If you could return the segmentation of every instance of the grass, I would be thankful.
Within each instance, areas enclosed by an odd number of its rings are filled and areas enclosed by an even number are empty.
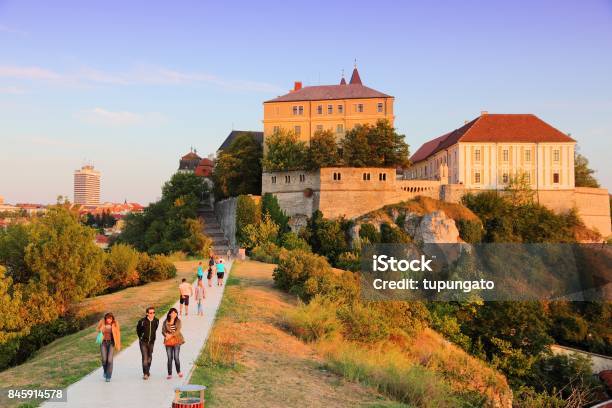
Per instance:
[[[236,261],[231,272],[231,284],[228,282],[209,340],[197,361],[190,383],[207,385],[206,407],[243,407],[258,406],[275,407],[296,406],[323,407],[409,407],[404,404],[394,402],[368,386],[351,382],[323,367],[324,362],[317,350],[311,345],[304,343],[284,330],[286,313],[297,308],[297,299],[273,288],[272,273],[274,265],[250,261]]]
[[[90,326],[76,333],[60,338],[39,350],[25,363],[0,372],[0,383],[5,388],[19,388],[23,389],[42,388],[64,388],[80,379],[99,366],[99,347],[95,343],[95,325],[105,312],[112,311],[121,325],[122,331],[122,347],[126,348],[137,339],[134,328],[137,322],[144,314],[145,308],[151,305],[156,307],[158,316],[162,316],[177,299],[177,287],[183,277],[194,277],[195,261],[174,262],[177,267],[177,276],[173,279],[125,289],[117,292],[87,299],[74,308],[77,317],[93,322]],[[0,401],[0,406],[7,408],[19,405],[14,401]]]

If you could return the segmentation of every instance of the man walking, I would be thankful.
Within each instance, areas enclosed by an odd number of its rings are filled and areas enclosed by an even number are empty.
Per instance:
[[[152,357],[156,335],[156,331],[158,327],[159,321],[155,316],[155,309],[149,306],[146,310],[146,315],[138,321],[136,330],[139,341],[140,349],[142,357],[143,379],[146,380],[150,378],[150,369],[152,361]]]
[[[185,315],[186,317],[188,314],[189,297],[193,294],[193,289],[192,285],[187,282],[183,277],[182,282],[179,286],[180,301],[179,312],[179,316],[182,316],[183,308],[183,304],[185,307]]]

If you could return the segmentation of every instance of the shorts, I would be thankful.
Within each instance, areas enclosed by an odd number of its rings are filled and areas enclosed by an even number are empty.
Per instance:
[[[189,304],[189,296],[181,296],[180,299],[180,304],[184,304],[186,306],[190,305]]]
[[[224,272],[218,272],[217,274],[217,278],[219,279],[223,279],[224,277]]]

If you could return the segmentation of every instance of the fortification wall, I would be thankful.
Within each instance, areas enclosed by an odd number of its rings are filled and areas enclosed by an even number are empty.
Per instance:
[[[611,226],[609,194],[607,189],[599,188],[576,187],[575,192],[575,204],[579,215],[587,227],[597,230],[604,238],[612,235]]]
[[[214,208],[215,214],[226,239],[227,239],[231,247],[237,247],[236,242],[236,211],[237,197],[232,197],[227,199],[216,202]]]

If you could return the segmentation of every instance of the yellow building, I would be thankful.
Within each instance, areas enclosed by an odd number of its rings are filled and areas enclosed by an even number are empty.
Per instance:
[[[505,188],[512,177],[518,174],[524,174],[534,190],[571,190],[575,188],[574,173],[574,154],[576,141],[532,114],[490,114],[483,112],[480,116],[459,128],[422,145],[411,158],[412,165],[405,176],[410,179],[443,180],[451,184],[461,184],[470,189],[487,189],[492,190]]]
[[[286,94],[264,102],[264,139],[278,130],[282,129],[294,132],[301,140],[308,141],[319,130],[330,130],[339,138],[343,137],[346,131],[358,124],[374,124],[381,119],[386,119],[393,125],[394,120],[393,107],[394,98],[390,96],[363,85],[356,67],[355,67],[348,85],[343,77],[339,85],[309,86],[303,88],[301,82],[296,82],[293,90]]]

